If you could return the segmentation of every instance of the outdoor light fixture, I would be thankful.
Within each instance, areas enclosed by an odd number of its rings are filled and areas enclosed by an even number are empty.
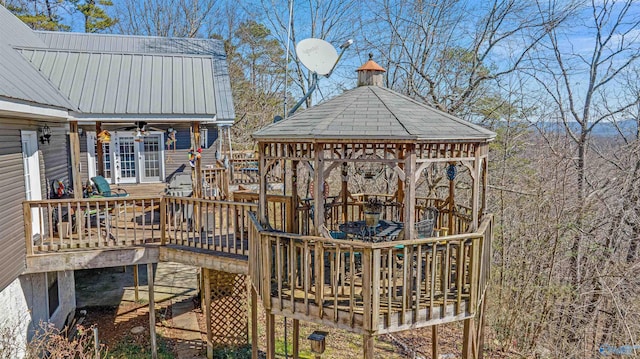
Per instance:
[[[46,125],[40,129],[41,134],[40,139],[41,143],[44,144],[45,142],[50,143],[50,139],[51,135],[52,135],[51,130],[48,126],[49,125]]]
[[[325,350],[325,339],[328,333],[324,331],[315,331],[306,339],[310,340],[311,348],[311,352],[314,353],[316,358],[320,358],[320,356]]]

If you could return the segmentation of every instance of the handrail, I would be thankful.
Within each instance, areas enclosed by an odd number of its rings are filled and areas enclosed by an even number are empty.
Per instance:
[[[421,321],[437,320],[441,322],[449,318],[460,318],[474,315],[483,298],[489,275],[492,216],[485,216],[478,230],[473,232],[448,236],[374,243],[268,231],[259,231],[260,242],[259,251],[261,273],[252,279],[256,288],[260,288],[264,305],[280,313],[307,317],[341,327],[375,332],[412,326]],[[257,263],[252,256],[251,262]]]

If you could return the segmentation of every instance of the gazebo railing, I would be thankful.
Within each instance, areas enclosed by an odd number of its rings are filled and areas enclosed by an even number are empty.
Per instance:
[[[263,297],[265,307],[273,312],[315,320],[355,331],[387,332],[438,321],[457,320],[474,314],[488,279],[492,229],[489,215],[476,232],[442,237],[375,243],[254,230],[259,233],[260,245],[256,257],[249,258],[262,270],[251,278]]]

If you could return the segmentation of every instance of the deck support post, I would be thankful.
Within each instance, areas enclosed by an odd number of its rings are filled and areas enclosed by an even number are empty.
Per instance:
[[[211,329],[211,270],[207,268],[203,268],[204,292],[204,308],[206,324],[206,337],[207,359],[213,359],[212,327]]]
[[[71,164],[72,176],[72,180],[74,199],[83,199],[83,189],[80,170],[80,147],[78,129],[78,121],[70,121],[70,130],[69,134],[71,158],[70,157]]]
[[[437,325],[433,325],[432,328],[432,358],[439,358],[439,346],[438,329]]]
[[[134,299],[137,303],[139,300],[139,269],[137,264],[136,263],[133,267],[133,272],[134,292]]]
[[[257,292],[254,286],[253,286],[250,281],[249,286],[251,304],[251,337],[252,355],[252,359],[258,359],[258,312],[257,303],[258,299]]]
[[[266,324],[267,346],[267,351],[266,355],[267,359],[275,359],[275,318],[274,313],[273,315],[269,309],[266,313]]]
[[[152,359],[157,359],[158,356],[157,351],[156,334],[155,325],[156,323],[155,314],[154,283],[154,274],[153,263],[146,264],[147,268],[148,293],[149,309],[150,340],[151,346],[151,353]]]
[[[363,348],[364,346],[363,357],[365,359],[373,359],[374,357],[374,338],[375,337],[370,334],[367,333],[363,335]]]
[[[475,344],[474,335],[475,322],[473,318],[463,320],[463,338],[462,359],[474,359],[476,358],[474,354],[475,350],[473,348]]]
[[[293,344],[292,355],[293,359],[298,359],[299,357],[299,327],[300,329],[299,320],[297,319],[293,319],[293,327],[292,340]]]

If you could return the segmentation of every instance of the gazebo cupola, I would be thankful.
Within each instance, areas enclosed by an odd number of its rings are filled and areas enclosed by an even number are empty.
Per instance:
[[[373,54],[369,53],[369,60],[359,68],[357,69],[358,75],[358,86],[383,86],[383,73],[387,71],[376,63],[373,59]]]
[[[487,162],[489,145],[496,133],[381,86],[384,70],[370,58],[358,71],[358,87],[255,132],[253,136],[258,142],[260,180],[258,214],[260,244],[256,244],[256,257],[250,260],[250,275],[269,315],[277,314],[350,330],[364,335],[364,357],[371,358],[373,351],[373,335],[461,320],[472,321],[480,309],[488,278],[491,241],[491,215],[486,213]],[[275,168],[287,172],[284,193],[271,190],[267,182]],[[290,198],[290,210],[274,210],[275,194]],[[379,221],[372,223],[364,218],[367,208],[378,208]],[[472,334],[472,327],[465,321],[465,338]],[[475,340],[465,340],[465,348],[479,343]]]

